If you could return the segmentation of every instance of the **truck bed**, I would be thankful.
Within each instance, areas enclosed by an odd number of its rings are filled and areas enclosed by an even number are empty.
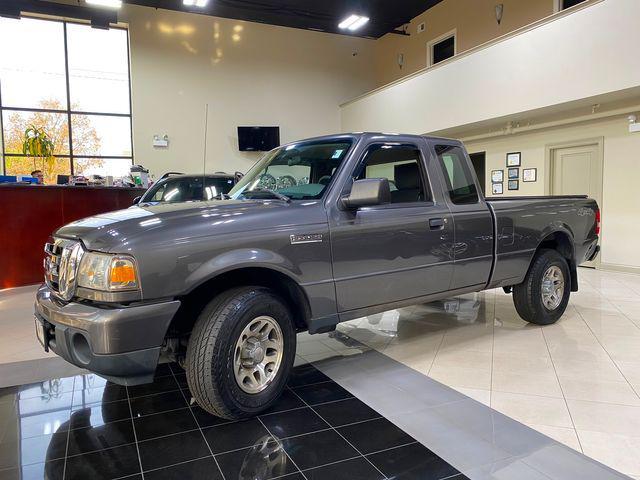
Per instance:
[[[527,272],[536,248],[544,241],[564,242],[567,248],[573,248],[575,263],[572,268],[584,262],[595,249],[597,241],[594,218],[598,208],[596,202],[585,195],[563,195],[559,196],[546,196],[485,198],[495,220],[494,247],[496,253],[489,288],[518,284],[522,282]],[[572,239],[585,239],[577,243]]]

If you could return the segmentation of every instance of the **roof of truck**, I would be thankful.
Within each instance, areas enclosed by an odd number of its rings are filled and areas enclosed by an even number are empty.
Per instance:
[[[312,141],[316,141],[331,140],[345,138],[363,138],[363,137],[375,139],[377,137],[400,137],[404,139],[423,139],[444,141],[451,142],[459,142],[459,140],[448,138],[428,135],[406,134],[393,133],[375,132],[353,132],[349,133],[343,133],[327,135],[298,140],[284,145],[291,145],[303,142]]]

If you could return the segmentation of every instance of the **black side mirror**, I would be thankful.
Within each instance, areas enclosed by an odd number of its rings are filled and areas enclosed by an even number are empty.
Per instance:
[[[135,205],[139,203],[142,197],[140,196],[138,196],[134,198],[132,204]]]
[[[368,179],[357,180],[353,183],[351,191],[349,195],[342,198],[342,202],[345,208],[350,209],[357,209],[361,207],[388,204],[391,200],[389,181],[385,178],[372,178]]]

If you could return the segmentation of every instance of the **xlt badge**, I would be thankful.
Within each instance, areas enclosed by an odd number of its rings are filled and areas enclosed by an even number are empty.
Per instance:
[[[290,235],[290,243],[293,244],[316,243],[323,242],[323,234],[298,234],[296,235]]]

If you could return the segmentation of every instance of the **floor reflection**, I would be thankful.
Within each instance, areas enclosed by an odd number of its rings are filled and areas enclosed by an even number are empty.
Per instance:
[[[262,416],[239,422],[230,422],[213,416],[191,403],[184,373],[177,365],[161,365],[152,384],[128,388],[112,384],[94,375],[83,375],[0,390],[0,479],[37,479],[140,478],[143,471],[145,478],[197,478],[234,480],[303,479],[302,470],[307,479],[339,478],[383,478],[389,475],[406,478],[445,478],[459,472],[309,364],[295,366],[288,387],[278,402]],[[361,345],[337,331],[330,339],[351,351]],[[403,458],[401,465],[392,458]]]

